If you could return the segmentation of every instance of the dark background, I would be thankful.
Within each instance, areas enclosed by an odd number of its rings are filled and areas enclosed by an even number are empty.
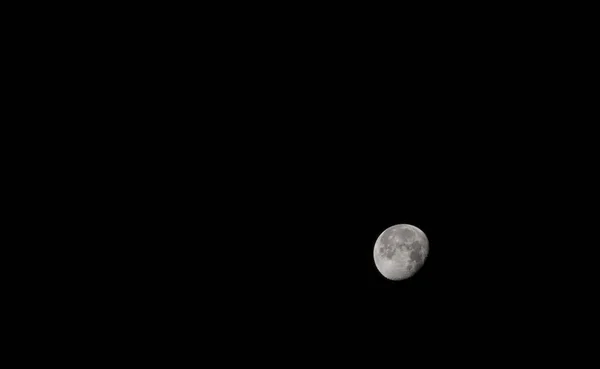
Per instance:
[[[479,126],[479,119],[468,124],[438,122],[460,120],[460,113],[471,114],[478,111],[474,104],[455,105],[453,114],[444,109],[424,122],[418,108],[404,108],[402,102],[385,109],[372,100],[362,100],[364,113],[337,111],[337,126],[322,118],[328,108],[309,110],[312,121],[285,127],[279,119],[271,126],[222,124],[204,136],[195,128],[175,133],[167,154],[133,177],[134,186],[125,198],[131,202],[130,220],[121,226],[129,241],[115,243],[116,250],[127,250],[118,261],[127,278],[116,281],[123,298],[133,304],[135,320],[150,312],[151,327],[171,331],[192,327],[210,332],[215,342],[229,342],[231,332],[237,339],[253,341],[291,353],[298,348],[288,342],[306,342],[307,358],[322,350],[334,358],[336,350],[378,350],[376,336],[396,341],[398,333],[427,343],[420,349],[441,348],[454,352],[456,335],[478,349],[494,352],[498,346],[487,341],[510,334],[512,351],[529,350],[529,340],[545,341],[555,329],[567,332],[579,325],[576,311],[587,310],[592,269],[573,264],[574,240],[584,239],[579,228],[590,221],[579,210],[589,198],[572,188],[585,189],[585,167],[578,172],[577,165],[552,144],[547,147],[538,138],[551,129],[542,128],[525,131],[523,124]],[[424,268],[410,280],[395,282],[385,280],[373,265],[372,252],[377,237],[385,228],[398,223],[414,224],[428,234],[431,250]],[[211,144],[198,148],[196,137]],[[273,103],[264,107],[270,113],[277,109]],[[245,112],[234,115],[241,120],[248,119]],[[560,167],[573,174],[559,176]],[[376,125],[371,121],[386,121],[386,125]],[[163,164],[156,164],[163,157],[170,158]]]
[[[587,47],[578,48],[575,38],[545,37],[510,34],[504,26],[481,32],[486,20],[468,26],[452,20],[433,29],[419,21],[334,17],[350,24],[338,26],[327,17],[310,23],[279,18],[263,23],[240,12],[234,21],[229,12],[214,22],[193,20],[160,23],[136,10],[127,17],[83,34],[79,25],[65,29],[65,37],[40,38],[39,58],[49,60],[46,74],[32,67],[32,79],[41,86],[32,92],[48,99],[34,110],[66,123],[33,130],[29,134],[49,143],[53,155],[36,156],[46,197],[69,219],[53,232],[66,235],[64,284],[52,285],[53,291],[62,290],[77,302],[71,311],[85,311],[100,328],[127,347],[172,346],[176,350],[235,346],[246,359],[268,360],[275,352],[296,359],[369,357],[384,350],[438,353],[444,358],[476,361],[474,351],[502,360],[524,352],[536,357],[531,341],[555,345],[589,320],[579,319],[591,307],[593,269],[584,266],[593,241],[583,230],[594,229],[593,139],[583,107],[591,98],[577,83],[586,84],[587,76],[581,73]],[[390,225],[410,223],[427,233],[431,252],[422,270],[407,281],[391,282],[379,275],[371,255],[378,235]],[[83,240],[94,247],[80,248]]]

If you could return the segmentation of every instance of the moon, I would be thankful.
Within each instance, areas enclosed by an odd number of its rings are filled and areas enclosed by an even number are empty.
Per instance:
[[[412,276],[421,269],[429,253],[429,244],[428,239],[424,232],[415,226],[407,224],[399,224],[390,227],[383,231],[378,238],[375,244],[374,251],[374,258],[375,264],[379,272],[387,279],[396,281],[406,279]]]

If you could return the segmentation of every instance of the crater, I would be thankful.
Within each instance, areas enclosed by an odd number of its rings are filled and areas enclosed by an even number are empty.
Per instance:
[[[420,249],[419,250],[415,250],[410,253],[410,258],[418,264],[420,264],[423,260],[423,258]]]
[[[404,228],[399,231],[399,232],[402,238],[406,241],[413,239],[415,236],[415,235],[414,231],[408,228]]]
[[[381,246],[379,251],[382,256],[388,259],[392,259],[397,249],[396,247],[389,243],[385,243]]]
[[[423,262],[423,255],[424,251],[423,246],[419,241],[416,241],[411,244],[410,249],[411,250],[410,255],[411,260],[415,261],[418,265],[419,264]]]

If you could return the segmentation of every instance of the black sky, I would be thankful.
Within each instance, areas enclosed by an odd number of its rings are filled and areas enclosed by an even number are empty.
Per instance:
[[[287,37],[272,40],[282,48],[273,49],[270,43],[248,43],[236,36],[237,41],[250,47],[209,54],[202,69],[187,58],[172,58],[192,63],[191,68],[173,67],[170,79],[152,81],[141,67],[136,70],[145,82],[165,88],[150,89],[127,101],[127,110],[146,115],[125,128],[117,123],[112,133],[110,177],[97,176],[104,189],[98,201],[111,213],[101,224],[112,232],[120,273],[114,279],[122,298],[170,317],[184,326],[203,311],[204,320],[216,319],[252,340],[256,331],[266,331],[275,338],[297,337],[297,332],[310,332],[315,340],[341,339],[361,343],[383,333],[390,324],[401,324],[412,337],[420,331],[428,342],[452,342],[452,333],[461,331],[473,338],[519,329],[526,336],[523,321],[539,330],[548,326],[544,310],[581,298],[589,269],[575,268],[571,260],[574,244],[590,242],[574,230],[589,220],[579,209],[591,206],[588,194],[592,170],[586,134],[565,124],[574,120],[577,109],[548,89],[532,93],[546,74],[525,72],[500,60],[501,69],[490,62],[495,50],[477,50],[478,59],[464,58],[469,45],[437,49],[438,55],[399,54],[378,38],[346,43],[323,42],[315,55],[299,51]],[[430,242],[430,254],[421,272],[402,282],[389,282],[376,270],[371,253],[378,235],[390,225],[410,223],[425,231]],[[183,88],[168,88],[170,81],[187,81]],[[370,51],[356,54],[359,41]]]

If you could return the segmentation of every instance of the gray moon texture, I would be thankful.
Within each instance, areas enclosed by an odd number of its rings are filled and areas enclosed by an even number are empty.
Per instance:
[[[383,231],[378,238],[375,244],[374,251],[374,258],[375,264],[379,272],[387,279],[396,281],[406,279],[412,276],[420,270],[424,263],[429,253],[429,243],[427,237],[423,231],[413,225],[405,224],[399,224],[390,227]]]

